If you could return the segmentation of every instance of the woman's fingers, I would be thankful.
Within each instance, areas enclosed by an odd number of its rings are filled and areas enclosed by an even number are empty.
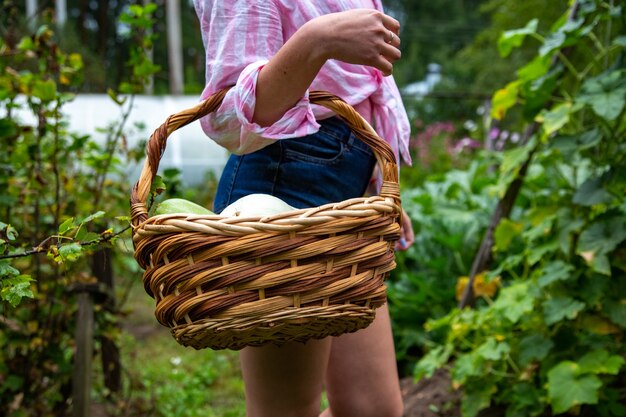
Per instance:
[[[379,54],[388,62],[381,62],[381,65],[377,68],[382,71],[385,76],[391,75],[393,72],[393,64],[401,58],[400,46],[401,40],[399,36],[400,25],[397,20],[387,15],[382,14],[382,22],[386,32],[384,35],[384,44]]]
[[[393,71],[393,64],[401,58],[401,53],[399,49],[399,38],[394,34],[392,39],[386,42],[382,45],[379,53],[380,55],[379,65],[377,65],[377,68],[382,71],[385,76],[391,75]]]
[[[407,250],[414,242],[415,238],[411,220],[407,213],[402,208],[402,215],[401,234],[400,241],[396,242],[395,249],[398,250]]]
[[[399,36],[400,24],[396,19],[375,10],[363,9],[354,9],[349,11],[334,13],[322,16],[313,20],[307,24],[310,37],[319,39],[320,55],[327,59],[334,59],[352,64],[373,66],[378,69],[385,75],[390,75],[393,71],[393,65],[400,57],[400,40]]]
[[[384,14],[382,14],[382,22],[385,27],[390,30],[396,35],[399,35],[400,27],[400,22],[388,15]]]
[[[390,45],[396,48],[399,48],[401,43],[400,38],[397,34],[390,30],[389,29],[385,42]]]

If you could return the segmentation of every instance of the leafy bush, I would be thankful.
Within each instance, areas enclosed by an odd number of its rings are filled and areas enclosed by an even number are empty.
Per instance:
[[[623,6],[587,0],[574,3],[572,17],[566,12],[544,36],[538,33],[534,20],[521,29],[505,32],[498,45],[503,56],[529,38],[540,43],[537,55],[517,72],[517,78],[494,95],[491,115],[503,124],[522,119],[523,126],[509,126],[513,130],[527,132],[527,139],[519,147],[502,152],[497,168],[497,181],[492,190],[501,198],[515,179],[525,181],[509,218],[501,220],[494,232],[493,268],[482,272],[487,279],[499,279],[503,286],[496,296],[484,295],[475,309],[452,309],[447,315],[429,320],[425,328],[436,342],[415,367],[416,378],[431,375],[439,367],[448,368],[456,387],[464,389],[463,416],[474,416],[487,407],[500,406],[508,417],[568,414],[596,416],[625,416],[626,352],[623,342],[626,325],[626,201],[626,70],[624,66]],[[437,223],[439,213],[420,219],[423,224]],[[416,296],[404,293],[394,295],[397,300]],[[417,278],[403,278],[396,289]],[[532,162],[526,174],[522,168],[528,159]],[[445,245],[451,254],[458,245]],[[434,303],[428,298],[422,301],[431,308]],[[466,249],[475,252],[476,246],[468,245]],[[433,279],[451,279],[446,274]]]
[[[415,243],[408,251],[397,253],[397,268],[394,272],[393,279],[388,283],[391,314],[394,322],[398,360],[403,364],[412,364],[423,352],[424,346],[428,346],[434,335],[429,335],[420,327],[416,327],[415,323],[424,323],[430,318],[443,316],[455,307],[455,288],[458,278],[469,270],[473,256],[480,242],[481,232],[489,222],[488,213],[496,198],[491,189],[496,182],[496,177],[490,170],[489,158],[485,158],[471,164],[467,170],[452,170],[438,177],[430,177],[421,187],[408,190],[402,196],[403,206],[415,225]]]
[[[128,230],[127,212],[128,186],[126,179],[143,151],[126,147],[126,136],[132,132],[124,123],[132,106],[132,97],[121,98],[111,91],[110,96],[120,105],[121,118],[118,123],[103,129],[107,137],[102,141],[68,130],[62,107],[74,97],[70,92],[78,89],[82,81],[83,62],[80,55],[62,51],[57,45],[53,31],[44,24],[32,35],[16,37],[15,27],[9,25],[0,44],[0,101],[4,113],[0,123],[0,280],[0,318],[2,325],[0,336],[0,414],[8,416],[44,415],[63,415],[70,408],[73,362],[76,351],[82,348],[74,340],[77,309],[74,288],[94,288],[98,281],[93,255]],[[110,305],[105,305],[96,319],[97,337],[115,337],[117,326],[113,302],[109,297]],[[143,82],[142,74],[135,74],[123,88],[130,94]],[[142,66],[140,55],[134,55],[131,67]],[[139,43],[135,51],[143,51],[144,45]],[[106,293],[98,293],[106,299]]]

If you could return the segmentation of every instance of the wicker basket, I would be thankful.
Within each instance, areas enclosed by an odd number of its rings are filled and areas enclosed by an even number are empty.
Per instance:
[[[135,258],[145,271],[143,278],[145,289],[156,301],[155,315],[160,323],[170,328],[174,337],[180,344],[196,348],[235,349],[272,343],[279,345],[288,342],[335,336],[367,327],[375,317],[375,309],[386,302],[385,278],[395,266],[393,243],[399,238],[401,208],[399,199],[398,172],[393,151],[352,108],[338,97],[322,92],[311,92],[310,101],[333,111],[348,124],[356,135],[373,149],[383,176],[383,185],[379,196],[357,198],[313,208],[295,210],[264,218],[223,217],[219,215],[160,215],[149,217],[146,202],[169,135],[177,129],[194,121],[218,108],[227,90],[222,90],[192,109],[170,116],[152,135],[147,145],[147,156],[140,178],[131,193],[131,209]]]

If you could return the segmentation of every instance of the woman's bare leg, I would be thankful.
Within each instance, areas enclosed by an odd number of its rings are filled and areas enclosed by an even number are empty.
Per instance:
[[[403,403],[400,389],[388,307],[385,305],[378,309],[373,323],[367,328],[354,333],[343,335],[333,339],[326,380],[326,386],[330,407],[319,417],[400,417],[403,413]]]
[[[332,338],[327,338],[323,340],[310,340],[306,344],[292,343],[279,347],[274,346],[250,347],[242,349],[240,356],[246,396],[247,417],[317,417],[320,409],[320,399],[330,352]]]

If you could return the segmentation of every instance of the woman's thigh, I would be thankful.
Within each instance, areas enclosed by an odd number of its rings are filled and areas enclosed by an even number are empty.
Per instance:
[[[326,369],[329,359],[331,339],[327,338],[322,340],[309,340],[306,344],[298,343],[291,343],[278,347],[271,345],[259,347],[246,347],[240,353],[240,359],[245,387],[246,399],[247,417],[318,417],[320,409],[320,403]]]
[[[388,308],[386,304],[377,310],[375,321],[368,327],[357,332],[333,338],[326,377],[326,388],[331,409],[322,417],[400,417],[404,411],[398,376],[395,352]]]

